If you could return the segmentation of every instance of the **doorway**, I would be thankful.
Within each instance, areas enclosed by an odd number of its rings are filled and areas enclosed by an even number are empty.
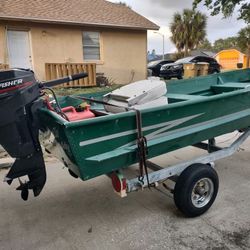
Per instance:
[[[32,69],[32,59],[30,45],[29,35],[29,31],[11,30],[7,30],[7,37],[9,62],[9,66],[12,68],[17,68]]]

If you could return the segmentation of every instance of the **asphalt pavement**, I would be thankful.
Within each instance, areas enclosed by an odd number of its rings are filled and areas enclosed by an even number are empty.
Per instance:
[[[42,193],[38,198],[33,198],[31,194],[27,203],[21,200],[19,192],[15,190],[19,182],[15,181],[10,187],[6,183],[0,182],[0,249],[7,250],[59,249],[104,250],[119,249],[123,250],[136,249],[140,250],[151,249],[159,250],[164,249],[212,249],[216,250],[223,249],[250,249],[250,138],[242,146],[239,152],[230,157],[216,162],[216,169],[219,175],[220,183],[219,193],[215,202],[208,212],[197,218],[185,218],[177,209],[170,195],[162,188],[163,193],[153,189],[135,192],[122,199],[113,192],[111,182],[108,177],[102,176],[86,182],[71,177],[61,163],[54,161],[47,162],[47,170],[48,178],[47,183]],[[197,149],[189,147],[154,159],[158,164],[168,165],[191,158],[202,153]],[[218,139],[221,145],[227,144],[234,138],[235,134],[231,134]],[[0,179],[2,180],[8,170],[0,170]]]

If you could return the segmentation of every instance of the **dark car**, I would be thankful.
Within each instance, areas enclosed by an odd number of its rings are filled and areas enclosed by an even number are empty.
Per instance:
[[[182,79],[184,73],[183,64],[188,63],[209,63],[209,67],[208,74],[219,73],[220,71],[220,66],[217,61],[213,58],[212,57],[200,56],[196,56],[192,57],[188,57],[177,60],[175,63],[169,63],[162,66],[160,70],[160,77],[164,77],[162,78],[167,79],[175,78]]]
[[[162,65],[170,63],[172,63],[175,61],[171,60],[156,60],[158,61],[153,61],[149,63],[148,64],[147,68],[150,73],[151,76],[154,76],[159,77],[161,66],[162,68]]]

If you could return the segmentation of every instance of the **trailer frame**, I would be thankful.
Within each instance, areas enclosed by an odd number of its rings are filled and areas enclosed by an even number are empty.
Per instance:
[[[240,135],[229,147],[222,148],[215,146],[214,139],[210,139],[208,144],[202,142],[192,146],[207,150],[209,151],[208,155],[200,156],[190,160],[182,162],[172,166],[164,168],[150,161],[147,161],[147,165],[153,172],[148,173],[149,184],[152,185],[162,182],[175,176],[179,176],[185,169],[194,164],[198,163],[205,164],[209,167],[213,166],[213,162],[230,156],[234,154],[238,149],[243,142],[249,137],[250,133],[250,129],[248,129]],[[148,183],[146,182],[143,183],[136,178],[126,180],[126,193],[128,193],[139,190],[139,189],[143,189],[148,187]],[[144,178],[146,181],[146,177],[144,174]]]

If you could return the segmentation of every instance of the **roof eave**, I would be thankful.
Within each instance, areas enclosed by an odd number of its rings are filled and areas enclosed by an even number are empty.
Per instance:
[[[0,16],[0,20],[15,21],[31,22],[38,23],[43,23],[67,25],[86,26],[100,27],[113,28],[122,29],[141,30],[159,30],[160,28],[159,26],[155,25],[150,26],[146,27],[140,26],[120,25],[112,24],[90,23],[84,22],[86,23],[81,22],[69,21],[53,20],[49,19],[33,18],[14,17],[10,16]]]

